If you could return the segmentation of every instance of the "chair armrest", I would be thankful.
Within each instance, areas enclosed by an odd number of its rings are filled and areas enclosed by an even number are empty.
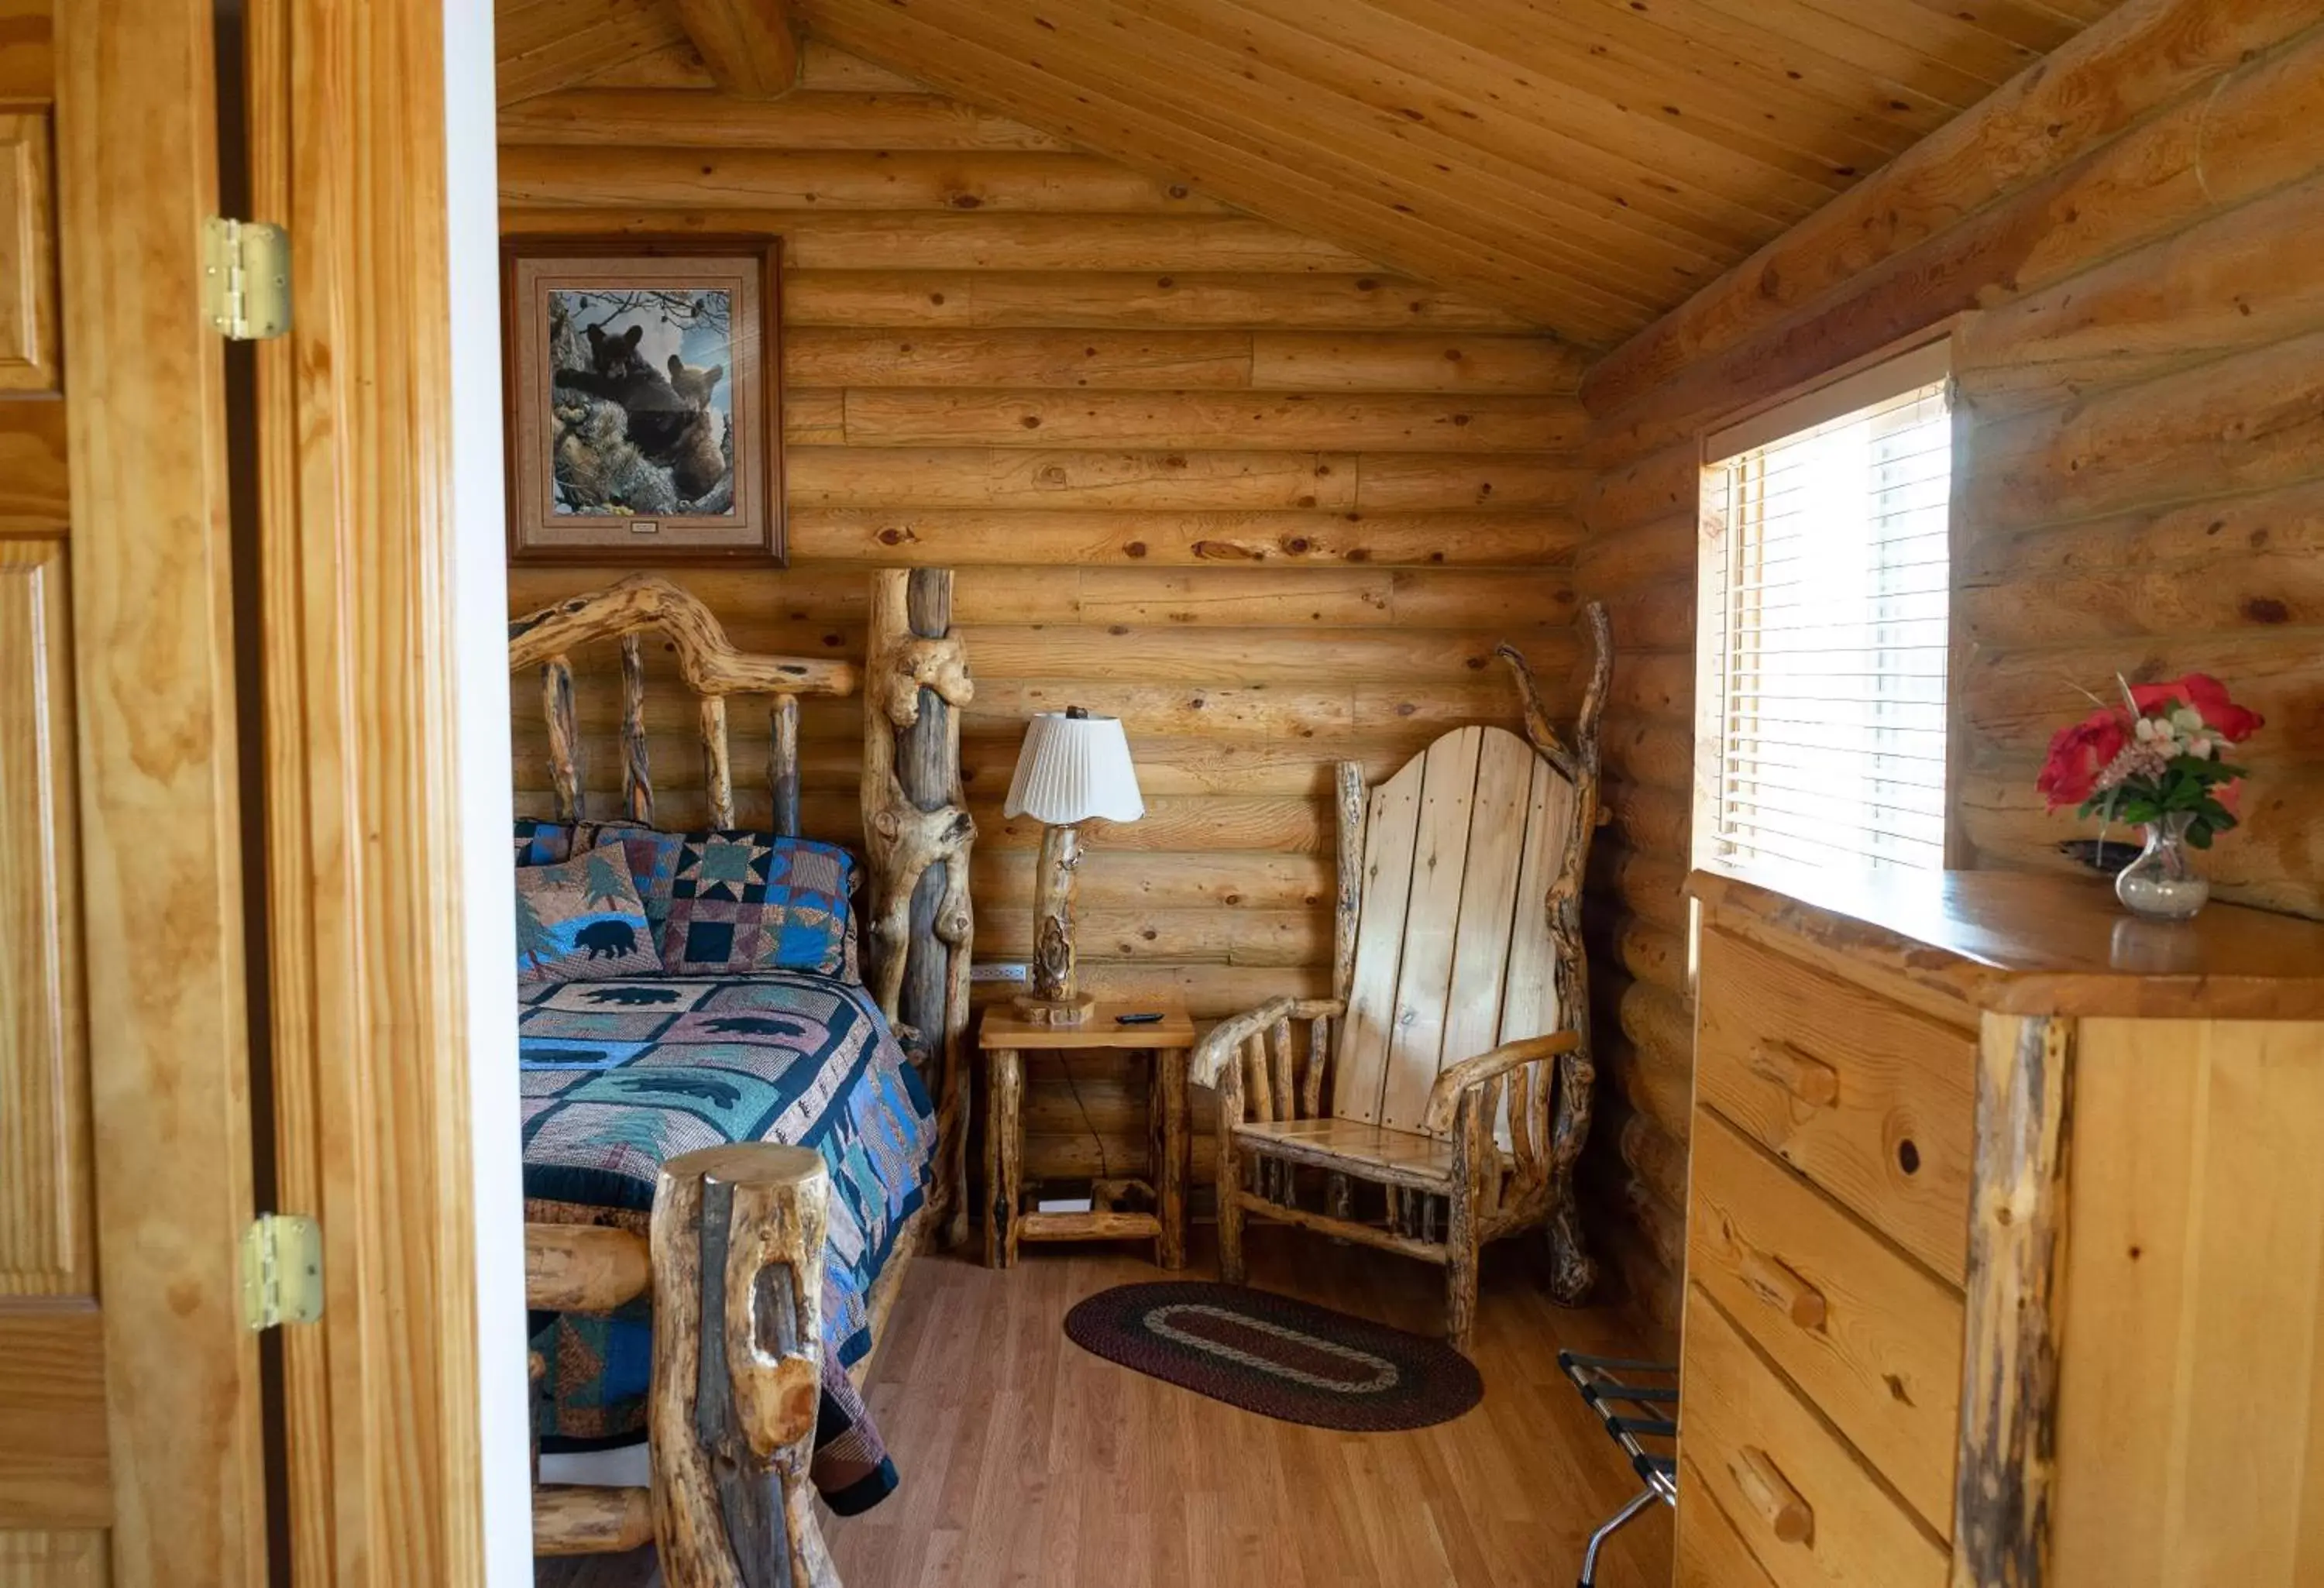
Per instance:
[[[1217,1088],[1244,1044],[1252,1035],[1264,1032],[1281,1020],[1334,1018],[1345,1012],[1344,1002],[1334,999],[1299,999],[1285,996],[1273,999],[1253,1010],[1223,1019],[1195,1046],[1189,1061],[1189,1078],[1194,1085]]]
[[[1522,1066],[1563,1055],[1579,1046],[1579,1034],[1569,1030],[1554,1032],[1508,1043],[1442,1070],[1432,1088],[1424,1118],[1424,1130],[1440,1134],[1450,1129],[1461,1094]]]

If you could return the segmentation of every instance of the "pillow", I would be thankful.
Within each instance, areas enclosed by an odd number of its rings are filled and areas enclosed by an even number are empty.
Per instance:
[[[575,830],[573,841],[576,853],[586,853],[613,843],[620,845],[652,934],[651,941],[659,946],[669,917],[682,835],[658,831],[632,822],[583,823]]]
[[[853,925],[848,901],[853,884],[855,861],[837,845],[755,831],[702,829],[682,835],[669,913],[659,941],[664,963],[670,974],[718,974],[789,967],[838,977],[853,974]]]
[[[516,873],[517,967],[520,985],[659,975],[663,968],[620,845],[607,845],[560,863],[519,869]]]
[[[576,828],[570,825],[533,818],[517,817],[514,823],[514,863],[520,867],[532,867],[566,862],[576,851]],[[594,845],[582,845],[577,846],[583,853]]]

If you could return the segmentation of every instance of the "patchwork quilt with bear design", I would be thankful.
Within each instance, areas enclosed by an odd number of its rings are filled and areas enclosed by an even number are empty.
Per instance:
[[[827,1364],[852,1365],[871,1348],[868,1299],[905,1223],[922,1205],[935,1138],[933,1108],[924,1085],[862,985],[810,973],[772,971],[752,974],[566,983],[521,991],[521,1033],[524,1184],[529,1220],[617,1224],[644,1233],[660,1162],[699,1148],[760,1140],[810,1146],[824,1155],[833,1182],[821,1316]],[[549,1362],[548,1395],[540,1423],[545,1448],[580,1448],[633,1440],[643,1431],[650,1353],[650,1321],[642,1300],[608,1317],[536,1314],[532,1343]]]

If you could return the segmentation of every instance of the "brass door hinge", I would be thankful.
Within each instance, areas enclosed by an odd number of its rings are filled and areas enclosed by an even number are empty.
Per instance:
[[[291,327],[290,237],[282,226],[212,217],[205,224],[204,318],[224,337],[232,340],[266,339],[281,336]]]
[[[299,1215],[268,1214],[256,1218],[247,1228],[242,1240],[240,1272],[243,1320],[247,1328],[259,1332],[285,1323],[309,1323],[318,1320],[323,1311],[322,1242],[320,1226],[315,1220]]]

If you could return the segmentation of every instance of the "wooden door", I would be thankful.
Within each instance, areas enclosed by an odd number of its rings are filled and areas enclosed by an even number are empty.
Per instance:
[[[112,0],[106,6],[0,0],[0,1581],[14,1588],[93,1588],[110,1583],[261,1584],[266,1572],[257,1349],[238,1318],[236,1243],[254,1207],[224,428],[218,342],[200,320],[198,246],[215,189],[208,5]]]
[[[254,0],[244,6],[253,202],[294,233],[297,330],[251,357],[258,406],[229,422],[226,349],[203,304],[205,220],[222,210],[214,0],[0,0],[0,1588],[259,1587],[279,1563],[300,1583],[463,1585],[482,1581],[476,1306],[456,804],[443,120],[443,13],[346,0]],[[325,1234],[326,1316],[282,1334],[280,1514],[291,1558],[272,1563],[259,1339],[242,1325],[236,1256],[263,1184],[272,1208],[318,1217]],[[254,1086],[254,989],[275,1061]],[[494,590],[484,646],[497,688],[503,603]],[[509,1390],[521,1398],[521,1336],[511,1333]],[[254,468],[229,484],[229,430]],[[503,734],[505,696],[479,706]]]
[[[300,1588],[466,1588],[484,1579],[484,1492],[526,1485],[522,1435],[486,1482],[480,1406],[512,1408],[515,1430],[525,1396],[521,1281],[504,1264],[505,1325],[480,1337],[469,1057],[473,1002],[504,1011],[507,1163],[516,1159],[512,922],[470,971],[463,891],[463,779],[484,778],[503,803],[492,844],[506,909],[507,769],[463,748],[457,725],[464,701],[506,739],[505,594],[457,564],[455,458],[496,415],[456,436],[446,121],[445,7],[372,0],[244,0],[253,215],[290,233],[294,311],[290,333],[254,350],[275,1164],[281,1207],[316,1217],[323,1231],[327,1302],[320,1321],[283,1336],[288,1563]],[[498,474],[483,523],[493,581],[502,565]],[[497,279],[490,213],[466,256]],[[480,605],[485,672],[456,665]],[[490,320],[471,329],[495,392],[498,363]],[[507,1239],[520,1241],[521,1214],[510,1193]]]

